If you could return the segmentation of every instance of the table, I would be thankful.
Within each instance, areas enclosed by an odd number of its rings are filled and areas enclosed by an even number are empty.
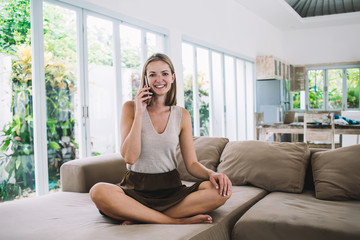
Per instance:
[[[256,127],[259,131],[260,140],[265,141],[269,140],[270,136],[274,136],[274,141],[279,141],[281,134],[304,134],[304,129],[303,125],[299,124],[291,124],[277,123],[272,124],[261,124]],[[360,125],[335,125],[335,134],[340,134],[338,135],[347,134],[360,135]],[[308,132],[313,133],[320,133],[331,128],[329,125],[324,125],[308,124]]]

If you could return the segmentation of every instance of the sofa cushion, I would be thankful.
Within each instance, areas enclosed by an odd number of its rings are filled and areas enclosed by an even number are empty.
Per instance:
[[[63,192],[51,194],[44,196],[7,202],[0,204],[0,239],[13,240],[23,239],[30,240],[52,239],[53,240],[88,240],[105,239],[109,240],[146,239],[156,240],[173,239],[186,239],[190,240],[203,239],[211,240],[224,239],[230,239],[231,231],[235,223],[253,204],[266,195],[265,191],[258,188],[245,186],[233,187],[232,197],[221,207],[210,213],[213,219],[213,224],[188,224],[184,225],[158,224],[137,224],[124,226],[119,224],[119,222],[101,215],[91,200],[88,193],[83,193]]]
[[[227,138],[213,137],[208,137],[202,136],[200,137],[193,137],[194,145],[198,161],[205,166],[210,169],[216,171],[217,166],[218,166],[221,154],[225,146],[229,141]],[[196,181],[197,179],[188,173],[185,166],[180,149],[180,146],[178,146],[177,150],[178,170],[180,174],[180,179],[188,181]]]
[[[360,201],[327,201],[316,199],[313,191],[308,190],[301,194],[274,192],[267,195],[246,212],[235,225],[233,230],[232,239],[256,239],[277,240],[281,239],[302,240],[337,240],[342,239],[351,240],[360,239],[360,223],[359,219],[360,213]]]
[[[309,160],[310,152],[308,146],[304,143],[279,143],[256,141],[241,141],[237,142],[231,142],[227,144],[221,156],[218,171],[227,174],[234,185],[240,185],[251,184],[262,188],[269,191],[300,192],[303,190],[305,174]]]
[[[340,200],[355,199],[360,200],[360,145],[355,145],[328,151],[314,153],[311,160],[315,187],[316,197],[320,199],[329,200]]]

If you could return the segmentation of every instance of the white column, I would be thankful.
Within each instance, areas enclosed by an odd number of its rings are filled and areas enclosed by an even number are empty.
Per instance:
[[[46,123],[47,119],[46,112],[46,98],[44,66],[44,50],[43,27],[43,0],[31,0],[31,28],[32,62],[32,76],[33,98],[33,105],[34,135],[34,148],[35,170],[35,177],[36,195],[42,195],[47,194],[49,190],[48,183],[48,171],[47,148],[47,142]]]

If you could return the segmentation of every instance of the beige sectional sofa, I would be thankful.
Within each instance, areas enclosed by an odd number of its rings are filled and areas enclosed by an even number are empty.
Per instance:
[[[119,225],[118,222],[100,215],[88,195],[89,188],[99,181],[119,183],[126,170],[125,163],[119,154],[104,155],[71,161],[63,165],[61,169],[62,192],[34,198],[0,203],[0,239],[150,239],[285,239],[360,239],[360,145],[352,146],[330,151],[310,151],[305,143],[269,143],[257,141],[231,142],[224,138],[196,137],[194,143],[199,161],[208,167],[228,174],[234,184],[232,197],[221,207],[210,213],[215,221],[211,224],[177,225],[151,224],[138,224],[126,226]],[[186,172],[180,153],[178,155],[179,165],[178,169],[185,184],[191,184],[195,179]]]

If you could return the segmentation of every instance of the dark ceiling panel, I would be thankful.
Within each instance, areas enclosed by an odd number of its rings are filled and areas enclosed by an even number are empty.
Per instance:
[[[310,17],[326,15],[338,14],[354,12],[360,11],[360,0],[285,0],[300,16],[304,18],[306,17]]]

